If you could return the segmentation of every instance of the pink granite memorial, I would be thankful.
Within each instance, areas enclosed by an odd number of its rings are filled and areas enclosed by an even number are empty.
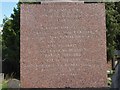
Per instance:
[[[20,29],[21,27],[20,36],[20,43],[21,47],[20,54],[21,58],[20,63],[21,69],[20,67],[21,75],[21,87],[26,88],[63,88],[67,87],[74,88],[99,87],[106,87],[107,85],[107,75],[106,70],[107,72],[106,47],[106,38],[105,11],[105,7],[104,3],[73,3],[75,2],[69,3],[60,2],[58,3],[51,2],[53,3],[31,4],[22,4],[21,7],[21,20]]]

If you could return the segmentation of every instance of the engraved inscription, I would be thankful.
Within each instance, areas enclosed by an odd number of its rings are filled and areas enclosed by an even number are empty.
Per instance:
[[[104,87],[106,86],[105,82],[106,76],[106,69],[105,65],[106,57],[106,47],[105,39],[106,41],[105,32],[105,16],[104,11],[105,11],[103,3],[91,4],[65,3],[48,3],[46,4],[29,4],[31,5],[25,4],[21,5],[21,86],[28,88],[63,88],[68,87],[73,88],[100,87]]]

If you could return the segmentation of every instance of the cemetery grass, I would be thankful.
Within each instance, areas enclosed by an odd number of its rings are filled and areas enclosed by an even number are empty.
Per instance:
[[[0,86],[1,90],[8,90],[7,82],[9,81],[5,80],[0,84]]]

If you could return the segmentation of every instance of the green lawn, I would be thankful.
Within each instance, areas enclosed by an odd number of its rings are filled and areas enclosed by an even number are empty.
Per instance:
[[[1,83],[0,84],[0,90],[8,90],[7,86],[7,82],[9,81],[5,80]]]

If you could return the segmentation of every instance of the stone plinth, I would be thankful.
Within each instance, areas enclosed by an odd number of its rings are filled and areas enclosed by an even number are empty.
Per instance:
[[[71,3],[45,3],[43,4],[22,4],[21,7],[21,35],[20,39],[21,43],[20,42],[21,48],[21,87],[30,88],[63,88],[68,87],[72,88],[95,87],[105,87],[107,86],[106,59],[106,40],[105,9],[105,5],[102,3],[93,4]]]

